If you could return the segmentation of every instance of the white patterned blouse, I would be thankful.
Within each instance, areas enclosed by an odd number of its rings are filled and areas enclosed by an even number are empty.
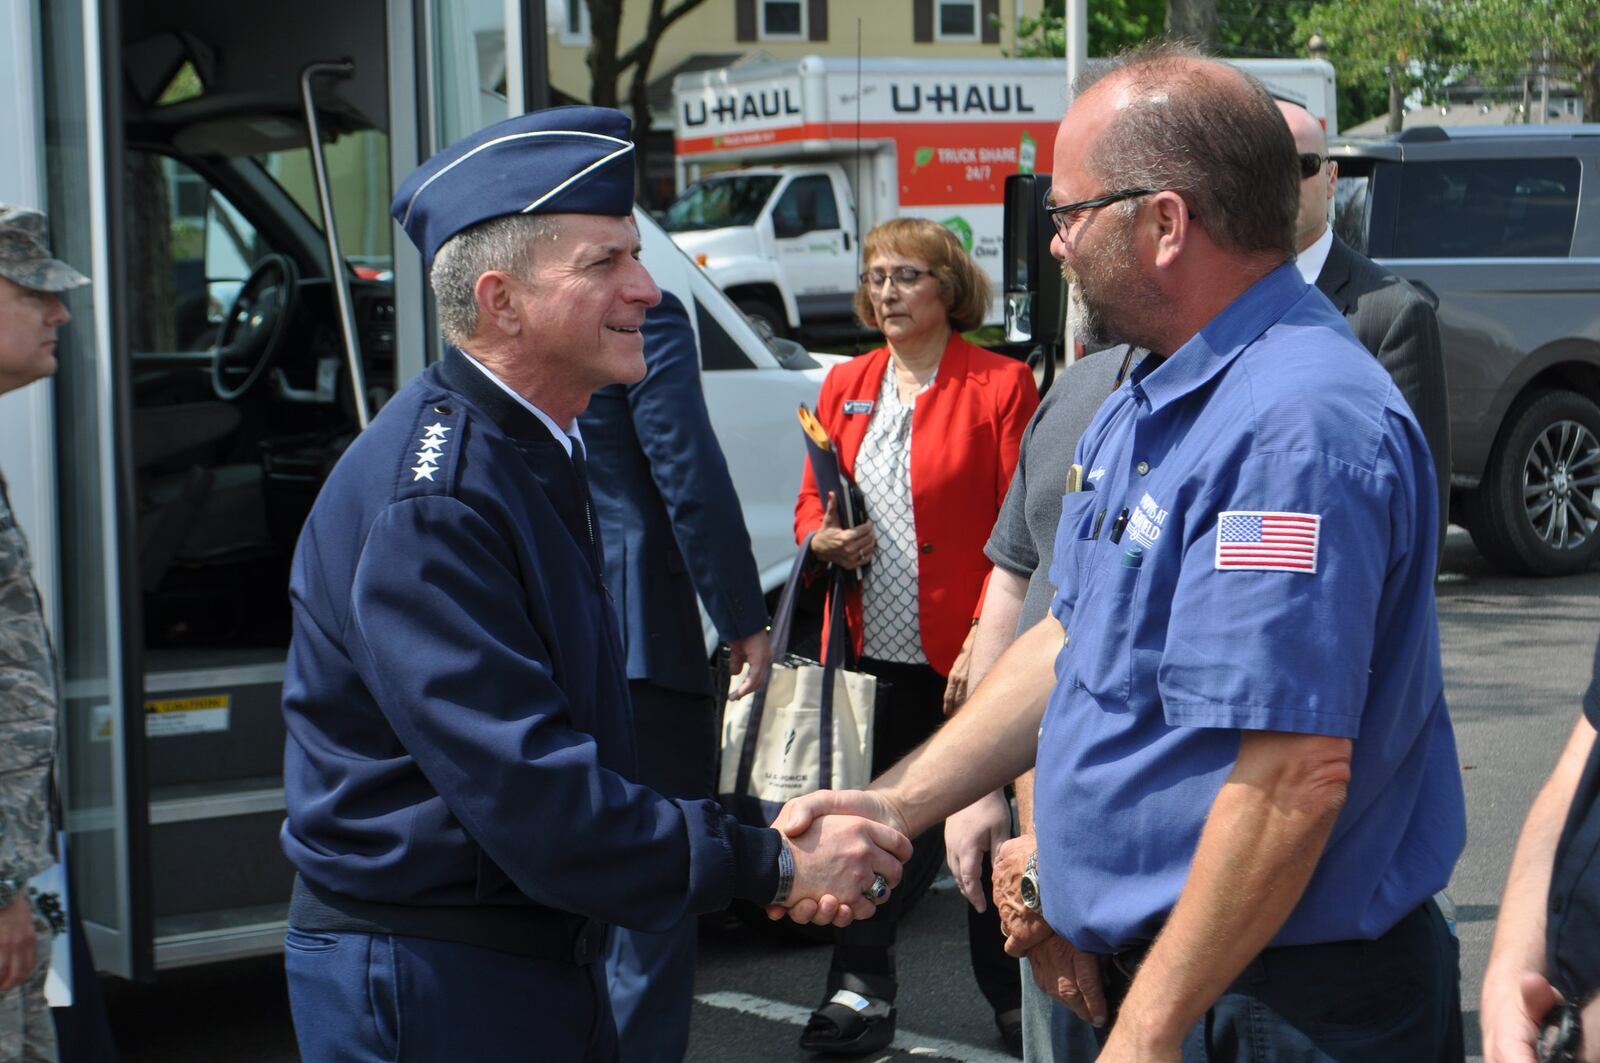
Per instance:
[[[876,549],[862,582],[863,656],[900,663],[928,663],[921,642],[918,600],[918,557],[911,488],[910,457],[914,403],[902,404],[895,378],[895,365],[892,356],[886,366],[875,407],[855,461],[854,473],[876,531]],[[934,375],[917,392],[921,394],[933,383]]]

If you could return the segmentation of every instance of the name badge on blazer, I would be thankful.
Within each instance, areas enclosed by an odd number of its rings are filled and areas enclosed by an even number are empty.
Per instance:
[[[845,415],[871,414],[875,404],[873,400],[843,400],[843,411]]]

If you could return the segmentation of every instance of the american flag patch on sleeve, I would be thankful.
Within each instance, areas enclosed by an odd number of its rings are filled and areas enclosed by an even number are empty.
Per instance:
[[[1219,515],[1215,566],[1217,570],[1277,570],[1316,573],[1317,567],[1321,515],[1317,514],[1258,511],[1226,511]]]

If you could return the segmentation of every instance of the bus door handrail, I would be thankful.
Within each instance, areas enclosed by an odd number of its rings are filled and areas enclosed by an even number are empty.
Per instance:
[[[310,62],[302,69],[299,80],[317,191],[324,224],[324,233],[328,251],[330,276],[336,295],[342,336],[350,376],[358,425],[363,431],[371,421],[364,367],[361,359],[348,274],[340,248],[327,169],[324,144],[321,139],[312,86],[313,79],[320,75],[350,77],[355,71],[355,63],[346,60]]]

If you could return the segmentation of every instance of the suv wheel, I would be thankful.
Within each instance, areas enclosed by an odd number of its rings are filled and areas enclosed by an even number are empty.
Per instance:
[[[1496,444],[1480,487],[1464,499],[1464,516],[1475,545],[1491,563],[1514,573],[1544,576],[1568,575],[1587,569],[1600,555],[1600,406],[1573,391],[1535,393],[1519,402],[1507,419],[1509,427]]]

